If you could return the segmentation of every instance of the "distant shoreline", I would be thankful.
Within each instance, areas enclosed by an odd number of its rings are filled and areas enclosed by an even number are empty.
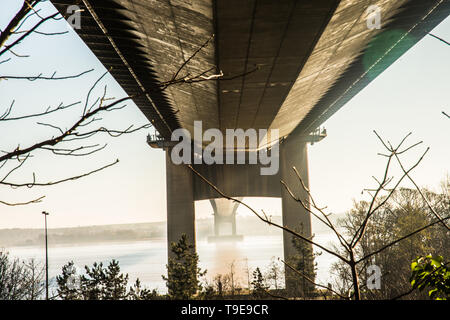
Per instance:
[[[165,221],[159,222],[111,225],[86,226],[82,227],[48,229],[48,242],[54,245],[76,245],[106,243],[122,242],[127,241],[139,241],[158,240],[165,239],[167,227]],[[16,229],[0,229],[0,248],[5,247],[35,247],[43,246],[44,242],[44,229]],[[267,225],[257,220],[259,218],[248,216],[241,217],[237,216],[238,233],[246,235],[270,235],[281,234],[281,230]],[[197,236],[199,240],[214,234],[214,223],[212,218],[196,220]],[[281,217],[272,217],[276,220],[281,220]]]
[[[49,246],[54,248],[63,247],[68,247],[85,246],[83,245],[92,246],[117,244],[121,244],[141,242],[149,241],[160,242],[165,242],[167,238],[159,238],[137,239],[114,240],[98,241],[71,242],[63,243],[65,242],[53,243],[49,242]],[[4,246],[0,245],[0,253],[4,249],[8,252],[8,248],[19,248],[23,249],[30,248],[40,248],[45,249],[45,243],[40,244],[36,243],[31,245],[22,245]]]

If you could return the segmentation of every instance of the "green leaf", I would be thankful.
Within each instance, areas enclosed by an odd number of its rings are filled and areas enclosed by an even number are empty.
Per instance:
[[[435,258],[431,259],[431,265],[432,265],[437,268],[440,268],[442,264],[441,263],[441,262],[437,260],[439,259],[433,259]]]
[[[439,289],[435,288],[429,291],[429,294],[430,298],[434,293],[437,293],[437,290]]]

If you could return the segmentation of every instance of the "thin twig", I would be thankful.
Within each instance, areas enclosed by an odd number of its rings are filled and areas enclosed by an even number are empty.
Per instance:
[[[448,45],[450,45],[450,42],[447,41],[442,38],[439,37],[433,34],[429,33],[428,33],[429,35],[435,38]]]
[[[4,205],[11,206],[19,206],[42,202],[42,198],[43,199],[46,197],[44,196],[40,196],[42,197],[25,202],[23,202],[11,203],[0,200],[0,203]]]
[[[26,187],[30,188],[36,186],[49,186],[58,184],[69,181],[77,180],[83,177],[96,173],[119,163],[119,162],[118,158],[117,160],[111,163],[86,173],[55,181],[43,182],[37,182],[36,183],[34,173],[33,176],[33,182],[25,183],[16,183],[4,182],[0,182],[0,185],[5,185],[16,188],[21,187]]]
[[[359,263],[371,257],[372,256],[377,254],[394,245],[406,239],[439,223],[441,223],[446,220],[450,219],[450,216],[448,216],[433,222],[414,231],[392,242],[369,254],[368,254],[356,261],[356,263]]]
[[[306,280],[314,285],[327,290],[335,294],[341,298],[344,299],[348,300],[348,297],[346,297],[342,295],[334,290],[333,289],[321,284],[319,284],[315,282],[307,276],[300,271],[295,268],[288,263],[283,260],[281,260],[287,267]]]

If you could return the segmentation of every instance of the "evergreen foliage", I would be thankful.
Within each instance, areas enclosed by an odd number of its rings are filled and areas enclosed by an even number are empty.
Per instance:
[[[162,278],[166,281],[166,285],[168,289],[168,297],[171,299],[193,299],[195,296],[202,288],[201,284],[198,278],[203,276],[206,274],[206,270],[202,271],[198,266],[199,257],[195,251],[194,246],[188,242],[187,236],[183,234],[179,241],[171,244],[171,250],[175,256],[174,258],[170,258],[167,265],[168,276],[167,277],[163,275]]]

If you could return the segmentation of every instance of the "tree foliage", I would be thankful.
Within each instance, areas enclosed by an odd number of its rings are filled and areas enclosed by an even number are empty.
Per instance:
[[[34,300],[42,298],[42,294],[45,289],[43,278],[44,278],[44,268],[36,263],[34,260],[24,261],[17,259],[11,259],[8,253],[0,251],[0,300]]]
[[[272,286],[275,290],[278,290],[279,288],[280,283],[283,281],[284,275],[285,274],[281,264],[275,260],[273,256],[269,265],[268,269],[266,273],[266,279],[270,281]]]
[[[428,294],[431,299],[438,300],[447,300],[450,296],[450,270],[448,267],[449,262],[445,263],[442,256],[436,256],[428,255],[424,257],[418,257],[412,262],[411,267],[412,274],[410,280],[411,286],[422,291],[427,288],[429,289]]]
[[[448,256],[450,248],[448,244],[450,237],[450,232],[439,223],[422,231],[378,253],[365,263],[359,266],[358,270],[362,284],[367,283],[368,273],[367,268],[371,265],[376,265],[382,269],[381,290],[371,290],[364,286],[361,293],[365,299],[389,299],[399,296],[410,289],[410,264],[416,257],[426,255],[430,253]],[[434,216],[430,211],[428,206],[420,195],[417,190],[402,188],[395,191],[389,200],[378,210],[373,214],[364,234],[356,249],[356,257],[362,257],[382,247],[386,244],[424,226],[434,220]],[[354,208],[339,222],[347,236],[355,233],[365,216],[369,203],[362,201],[354,204]],[[338,289],[345,297],[352,294],[352,280],[349,268],[343,262],[337,262],[333,267],[336,277],[335,281]],[[448,192],[445,187],[440,194],[426,190],[422,190],[435,210],[442,216],[447,216],[449,211],[449,204]],[[419,292],[411,292],[409,299],[422,299],[427,297]]]
[[[176,244],[174,241],[171,245],[171,250],[175,257],[169,259],[168,263],[166,266],[168,275],[167,277],[163,275],[162,278],[166,281],[166,285],[168,289],[168,295],[170,299],[192,299],[203,288],[198,278],[204,276],[207,270],[203,271],[198,267],[199,258],[193,245],[188,242],[187,236],[184,233]]]
[[[134,286],[130,287],[128,298],[130,300],[158,300],[163,298],[163,296],[159,295],[156,289],[151,290],[146,288],[142,288],[139,278],[135,282]]]
[[[290,257],[288,257],[287,262],[290,266],[299,272],[298,274],[289,270],[286,273],[288,281],[291,279],[291,283],[295,284],[289,293],[290,296],[310,297],[315,291],[315,285],[311,282],[314,282],[316,275],[317,264],[315,262],[315,258],[318,254],[313,251],[312,245],[300,238],[296,237],[292,237],[292,244],[295,249],[296,254]],[[300,228],[298,232],[303,235]],[[299,276],[300,273],[304,276]]]
[[[262,298],[266,296],[267,296],[267,291],[269,287],[265,282],[265,280],[258,266],[253,272],[252,277],[251,286],[252,284],[252,295],[257,298]]]
[[[143,300],[154,299],[158,297],[156,290],[151,291],[142,287],[139,279],[132,285],[127,292],[128,278],[128,274],[124,274],[120,272],[119,262],[113,259],[107,267],[103,267],[103,263],[94,263],[92,267],[85,266],[85,274],[78,274],[73,262],[73,260],[62,267],[62,274],[56,277],[58,297],[64,300]]]

